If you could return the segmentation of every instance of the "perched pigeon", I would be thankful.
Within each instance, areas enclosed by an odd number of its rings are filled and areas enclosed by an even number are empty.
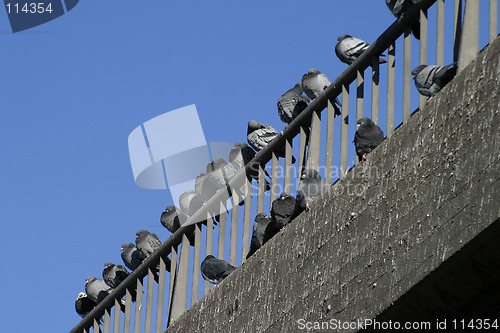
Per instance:
[[[195,190],[201,197],[204,201],[208,202],[215,194],[219,189],[217,185],[209,176],[211,172],[202,171],[199,176],[195,180]],[[214,224],[219,221],[219,213],[214,214]],[[214,207],[208,210],[212,213],[219,210],[219,207]]]
[[[294,214],[298,215],[304,210],[309,211],[310,204],[318,197],[322,195],[325,191],[325,185],[321,177],[317,171],[313,169],[305,169],[302,173],[300,181],[299,181],[296,193],[296,206]]]
[[[350,65],[371,45],[362,40],[348,35],[342,35],[337,38],[338,41],[335,47],[335,52],[338,57],[341,61]],[[385,59],[379,58],[379,63],[386,63]]]
[[[86,278],[86,283],[85,288],[87,296],[89,299],[98,304],[102,301],[109,295],[112,290],[110,286],[107,285],[103,279],[99,279],[94,276],[90,276]],[[124,303],[122,299],[121,305],[121,309],[124,313]]]
[[[204,204],[205,202],[198,193],[197,193],[192,189],[185,190],[180,196],[179,199],[180,208],[182,212],[190,216],[194,215]]]
[[[252,236],[250,244],[250,248],[248,253],[246,257],[247,259],[255,253],[265,242],[265,233],[270,221],[269,217],[264,213],[260,213],[256,215],[255,220],[253,226]]]
[[[254,149],[259,152],[270,144],[270,142],[279,134],[271,125],[263,124],[255,120],[248,121],[247,140],[250,146]],[[277,156],[281,157],[285,157],[285,148],[284,146],[277,152]],[[292,163],[295,163],[295,159],[292,155]]]
[[[136,233],[136,243],[137,249],[141,252],[144,257],[148,257],[161,247],[162,243],[156,234],[150,232],[146,230],[142,229]]]
[[[208,255],[203,261],[201,265],[201,273],[204,279],[214,284],[218,284],[231,273],[235,270],[235,267],[223,260],[217,259],[213,255]]]
[[[291,221],[295,216],[295,209],[296,199],[288,193],[284,192],[277,198],[273,201],[271,209],[271,222],[280,229],[284,227],[291,222]]]
[[[393,15],[398,18],[399,17],[416,1],[414,0],[386,0],[386,4],[390,10]],[[412,33],[416,39],[420,39],[420,21],[417,20],[413,25],[412,23],[411,29]]]
[[[121,255],[122,259],[126,266],[128,268],[133,271],[144,261],[146,257],[142,255],[142,254],[136,247],[133,243],[123,243],[121,249]]]
[[[92,300],[88,297],[86,293],[82,292],[80,292],[75,302],[75,309],[78,314],[83,318],[94,309],[97,305],[97,303]]]
[[[355,133],[354,142],[356,149],[356,153],[359,161],[364,161],[369,153],[383,141],[384,137],[384,133],[371,119],[367,118],[362,118],[357,121],[357,130]]]
[[[229,188],[229,181],[236,175],[236,171],[233,166],[227,163],[224,159],[220,158],[215,158],[211,163],[207,164],[207,177],[211,180],[220,188],[226,187],[228,194],[228,199],[232,194],[232,189]],[[244,183],[242,182],[239,184],[235,184],[235,188],[238,198],[240,205],[243,204]]]
[[[454,63],[446,66],[426,65],[420,65],[413,69],[411,74],[412,74],[417,90],[423,95],[431,97],[437,93],[448,83],[453,79],[457,72],[457,68],[451,66],[454,66]]]
[[[120,265],[115,265],[111,263],[107,262],[109,263],[105,263],[105,267],[102,274],[104,280],[107,285],[114,289],[130,275],[130,274],[124,266]]]
[[[309,97],[303,95],[303,89],[301,83],[297,83],[294,87],[284,93],[277,101],[278,113],[282,122],[289,124],[306,108],[311,100]]]
[[[241,142],[236,142],[233,148],[230,152],[229,156],[229,160],[237,172],[242,169],[254,158],[256,154],[254,150],[245,143]],[[258,169],[250,170],[250,172],[246,175],[258,181]],[[270,190],[270,184],[266,179],[265,184],[265,191]],[[269,177],[269,176],[265,170],[265,174]]]
[[[321,92],[322,92],[331,84],[328,78],[318,70],[314,68],[309,69],[307,73],[303,75],[302,80],[302,86],[305,94],[313,100],[317,98]],[[335,111],[335,115],[341,115],[340,109],[337,105],[341,106],[340,102],[337,97],[333,105]]]
[[[161,215],[160,220],[161,224],[168,230],[172,233],[174,233],[186,222],[188,218],[180,209],[173,205],[169,205]],[[193,232],[185,234],[190,242],[190,245],[194,246],[195,237]]]

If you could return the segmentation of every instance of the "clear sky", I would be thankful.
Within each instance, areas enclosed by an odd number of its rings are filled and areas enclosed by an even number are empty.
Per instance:
[[[85,277],[92,275],[101,277],[104,262],[121,263],[120,247],[123,242],[134,242],[136,231],[144,228],[156,233],[164,240],[170,235],[159,223],[160,214],[172,201],[168,191],[141,189],[135,185],[128,155],[127,138],[131,131],[142,123],[165,112],[195,103],[207,140],[229,142],[246,141],[247,120],[256,119],[282,129],[276,106],[277,99],[297,82],[308,69],[314,67],[327,74],[332,82],[347,66],[335,58],[334,47],[338,36],[347,33],[372,43],[394,20],[383,0],[245,1],[150,1],[83,0],[70,12],[39,27],[13,34],[5,11],[0,10],[1,68],[0,130],[2,153],[0,160],[0,217],[2,225],[0,292],[2,299],[0,318],[3,332],[68,332],[80,319],[73,307],[78,292],[84,291]]]

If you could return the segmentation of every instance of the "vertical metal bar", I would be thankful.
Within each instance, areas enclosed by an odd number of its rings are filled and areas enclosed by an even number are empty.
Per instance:
[[[93,332],[95,333],[100,332],[100,328],[99,323],[97,318],[94,318],[93,328]]]
[[[271,205],[273,201],[277,198],[278,194],[277,192],[279,187],[278,180],[279,162],[275,152],[273,152],[272,155],[272,161],[271,178],[271,182],[270,201],[270,205]]]
[[[325,184],[332,184],[333,172],[333,151],[334,129],[334,123],[335,111],[333,105],[335,103],[334,99],[328,99],[327,104],[327,136],[326,141],[325,174]]]
[[[115,299],[114,310],[114,318],[113,329],[113,333],[119,333],[120,331],[120,324],[121,314],[120,307],[120,303],[118,299]],[[130,306],[130,304],[126,304],[126,306]]]
[[[221,200],[219,207],[220,217],[219,223],[218,244],[218,252],[217,257],[220,259],[224,259],[225,241],[226,222],[227,216],[225,202],[224,204]]]
[[[195,304],[198,300],[199,284],[200,271],[201,251],[201,237],[202,233],[201,228],[201,223],[195,224],[195,242],[194,246],[193,265],[192,288],[191,302],[191,306]]]
[[[207,222],[206,243],[206,256],[212,254],[213,242],[213,228],[214,222],[210,214],[211,213],[207,213]],[[204,281],[204,295],[206,295],[209,293],[211,284],[207,281]]]
[[[299,153],[299,157],[298,172],[299,176],[301,174],[304,167],[305,162],[305,158],[306,147],[308,139],[308,135],[306,135],[306,131],[305,131],[303,126],[301,126],[300,129],[300,134]]]
[[[340,159],[340,178],[342,178],[346,175],[347,169],[348,132],[349,103],[349,85],[342,84],[342,113],[341,132],[341,136]]]
[[[172,322],[179,318],[186,310],[187,302],[188,273],[189,259],[189,249],[190,245],[186,235],[184,234],[182,237],[181,250],[179,257],[179,264],[178,268],[177,277],[175,284],[173,300],[170,317]],[[221,214],[221,219],[224,214]]]
[[[231,220],[230,249],[230,256],[229,261],[231,265],[236,266],[236,256],[237,244],[238,222],[238,196],[235,190],[232,188],[232,196],[233,200],[232,201]],[[252,198],[247,198],[250,199]]]
[[[284,181],[284,186],[283,191],[287,193],[291,193],[291,181],[292,167],[291,163],[292,159],[292,155],[293,147],[292,148],[293,139],[287,139],[285,145],[285,160]]]
[[[86,329],[88,328],[84,328],[83,331],[83,333],[89,333],[90,329],[91,328]]]
[[[372,93],[371,114],[371,118],[374,123],[378,125],[379,109],[379,78],[380,74],[379,69],[379,57],[372,57]]]
[[[178,246],[172,246],[171,251],[171,263],[170,267],[169,300],[168,307],[167,326],[168,324],[169,326],[172,313],[173,305],[173,301],[175,292],[177,275],[178,250]]]
[[[387,64],[388,71],[387,76],[387,137],[390,137],[394,132],[394,122],[395,100],[395,53],[396,55],[395,41],[388,47]]]
[[[150,267],[148,269],[148,277],[147,281],[148,285],[147,287],[146,308],[145,329],[146,333],[151,333],[152,323],[153,302],[154,290],[154,280],[153,273]]]
[[[265,173],[263,165],[259,165],[258,170],[258,177],[259,181],[258,181],[257,210],[257,214],[263,212],[264,208],[265,180]]]
[[[252,179],[247,177],[246,181],[245,192],[245,199],[246,197],[244,208],[243,229],[242,252],[242,263],[246,261],[246,257],[248,253],[249,249],[250,237],[250,225],[251,213],[252,191]]]
[[[461,42],[462,20],[462,0],[455,0],[454,5],[454,53],[453,60],[454,62],[458,62],[459,52]]]
[[[411,80],[411,33],[410,27],[406,27],[404,35],[404,65],[403,76],[404,74],[403,83],[403,124],[410,116],[410,106],[411,108],[410,102],[411,86],[410,88]]]
[[[142,312],[142,303],[143,283],[143,279],[141,278],[137,278],[137,294],[136,305],[135,314],[134,329],[134,333],[140,333]]]
[[[110,313],[110,309],[105,309],[104,322],[103,329],[103,333],[109,333],[110,331],[111,317]]]
[[[127,287],[125,296],[126,298],[125,308],[124,329],[123,333],[130,333],[131,319],[131,314],[132,306],[131,299],[132,297],[130,292],[128,288]],[[142,298],[142,294],[137,294],[137,298]],[[117,305],[117,300],[115,300],[115,308],[120,305]]]
[[[162,331],[163,314],[164,306],[165,281],[166,269],[166,263],[164,258],[160,257],[159,279],[158,288],[157,307],[156,318],[155,329],[155,333],[161,333]],[[200,225],[195,225],[197,229]],[[193,281],[195,277],[193,273]],[[196,292],[198,289],[196,287]]]
[[[498,0],[490,0],[489,17],[489,43],[490,43],[497,37],[498,17]]]
[[[427,10],[420,9],[420,47],[419,58],[420,64],[427,64],[427,58],[428,36],[428,27]],[[421,108],[425,105],[426,101],[426,96],[419,94],[419,108]]]
[[[313,111],[311,119],[311,127],[309,137],[308,152],[307,169],[314,169],[318,171],[319,165],[320,146],[321,130],[321,116],[320,111]]]
[[[437,17],[436,40],[436,65],[441,66],[444,64],[444,34],[445,12],[445,7],[444,0],[437,0]]]
[[[364,113],[364,71],[359,71],[358,69],[357,74],[357,86],[356,107],[356,121],[363,117]]]
[[[464,19],[459,52],[458,67],[458,72],[460,72],[476,57],[479,50],[479,1],[466,1],[464,9]]]

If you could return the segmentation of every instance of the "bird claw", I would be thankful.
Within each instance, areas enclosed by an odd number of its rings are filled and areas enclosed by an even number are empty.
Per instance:
[[[367,155],[368,154],[364,154],[363,156],[362,154],[362,162],[366,161]]]
[[[306,204],[305,211],[308,212],[309,212],[310,208],[310,204]]]

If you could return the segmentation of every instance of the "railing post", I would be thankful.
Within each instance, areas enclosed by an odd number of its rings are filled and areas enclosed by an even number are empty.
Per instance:
[[[326,142],[325,175],[325,184],[332,184],[333,172],[333,151],[334,129],[334,122],[335,112],[334,108],[333,103],[335,103],[334,99],[328,99],[327,109],[327,135]]]
[[[403,79],[403,124],[409,119],[411,111],[410,109],[411,107],[411,70],[411,32],[410,27],[406,27],[404,35],[404,48]]]
[[[343,83],[342,88],[342,110],[341,135],[341,139],[340,146],[341,144],[340,153],[340,178],[342,178],[346,175],[347,171],[347,163],[348,137],[348,131],[349,109],[349,85]]]
[[[306,165],[308,169],[314,169],[318,171],[319,165],[320,146],[321,130],[321,116],[320,112],[316,111],[312,113],[311,123],[311,127],[309,136],[308,153],[308,157]]]
[[[428,35],[428,27],[427,10],[421,9],[420,12],[420,41],[419,63],[428,65],[427,62]],[[425,105],[427,100],[426,96],[419,94],[419,107],[421,108]]]
[[[498,0],[490,0],[489,17],[489,43],[490,43],[497,37],[498,13]]]
[[[388,48],[387,63],[387,117],[387,137],[390,137],[394,132],[394,119],[395,97],[395,63],[396,45],[394,41]]]
[[[242,263],[246,261],[246,257],[249,250],[251,221],[252,192],[252,178],[247,177],[245,181],[246,182],[245,191],[245,203],[244,207],[243,228],[242,253]]]
[[[453,61],[458,63],[459,53],[459,51],[461,43],[462,19],[462,0],[455,0],[454,5],[454,46]]]
[[[460,72],[476,57],[479,50],[479,0],[466,0],[465,2],[463,27],[461,35],[461,40],[458,63],[458,72]]]
[[[436,65],[440,66],[444,65],[444,33],[445,11],[445,5],[444,0],[437,0],[437,16],[436,39]]]

